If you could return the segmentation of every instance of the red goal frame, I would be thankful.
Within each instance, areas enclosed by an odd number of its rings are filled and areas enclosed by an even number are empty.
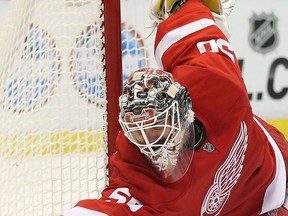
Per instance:
[[[108,156],[110,157],[116,150],[115,143],[116,137],[120,129],[120,126],[118,122],[119,110],[119,97],[122,91],[122,57],[121,34],[121,5],[120,0],[103,0],[104,6],[104,25],[105,47],[105,65],[106,69],[107,97],[108,105],[107,103],[108,119]]]

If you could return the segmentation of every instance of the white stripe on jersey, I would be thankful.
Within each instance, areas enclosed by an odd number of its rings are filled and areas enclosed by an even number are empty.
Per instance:
[[[216,25],[215,21],[211,19],[204,18],[199,20],[180,27],[169,32],[162,38],[157,47],[155,51],[155,57],[159,68],[163,70],[163,65],[161,60],[163,55],[168,48],[175,43],[186,36],[213,25]]]
[[[286,190],[286,172],[284,160],[279,148],[276,143],[268,132],[254,116],[254,119],[260,127],[263,130],[275,153],[276,167],[275,177],[274,179],[266,190],[262,206],[262,209],[261,214],[271,211],[271,210],[279,208],[284,202]]]
[[[100,212],[84,208],[76,206],[76,207],[73,208],[69,210],[69,211],[62,215],[60,216],[107,216],[109,215]]]

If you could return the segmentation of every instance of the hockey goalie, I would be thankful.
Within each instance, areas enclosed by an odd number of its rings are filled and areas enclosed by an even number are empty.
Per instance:
[[[232,216],[287,215],[287,211],[283,206],[286,193],[286,169],[288,157],[288,143],[280,132],[253,113],[233,48],[228,39],[230,31],[225,20],[235,1],[223,1],[223,5],[217,0],[151,0],[151,17],[158,26],[155,41],[155,58],[160,68],[142,68],[133,72],[126,82],[123,92],[119,99],[120,107],[119,122],[122,128],[116,140],[117,152],[109,159],[113,170],[110,176],[110,185],[103,191],[100,199],[80,201],[63,216]]]

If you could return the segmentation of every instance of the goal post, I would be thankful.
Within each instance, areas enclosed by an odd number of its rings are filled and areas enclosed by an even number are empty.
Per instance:
[[[107,85],[111,87],[107,89],[107,99],[110,104],[112,100],[114,102],[110,107],[108,103],[107,109],[109,114],[107,117],[108,123],[108,155],[110,156],[116,151],[115,142],[116,137],[120,129],[120,125],[118,124],[119,108],[118,104],[120,95],[122,90],[122,57],[121,34],[121,5],[120,0],[104,0],[104,11],[105,41],[106,53],[105,51],[106,67],[107,75],[106,79]]]
[[[115,151],[114,142],[119,129],[118,118],[118,98],[121,92],[122,82],[121,67],[121,41],[120,0],[11,0],[10,8],[4,21],[0,34],[0,178],[0,215],[27,216],[55,216],[59,215],[82,199],[99,197],[101,192],[108,183],[107,170],[108,159],[107,155],[108,149],[110,154]]]

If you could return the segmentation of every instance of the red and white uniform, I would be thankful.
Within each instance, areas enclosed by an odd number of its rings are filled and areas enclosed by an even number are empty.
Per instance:
[[[155,55],[160,67],[166,71],[172,72],[174,79],[180,83],[188,89],[191,97],[195,116],[204,124],[207,136],[201,148],[195,152],[191,165],[185,176],[175,183],[164,183],[151,167],[144,155],[140,153],[137,147],[128,141],[121,131],[117,138],[117,152],[111,159],[111,164],[115,169],[110,178],[112,184],[105,189],[100,200],[82,200],[64,216],[125,216],[129,215],[134,216],[213,216],[256,216],[280,207],[284,201],[286,185],[286,174],[284,161],[288,158],[288,145],[283,135],[274,128],[253,114],[242,78],[235,54],[232,47],[227,39],[215,23],[209,9],[198,0],[190,0],[174,14],[159,25],[155,43]]]

